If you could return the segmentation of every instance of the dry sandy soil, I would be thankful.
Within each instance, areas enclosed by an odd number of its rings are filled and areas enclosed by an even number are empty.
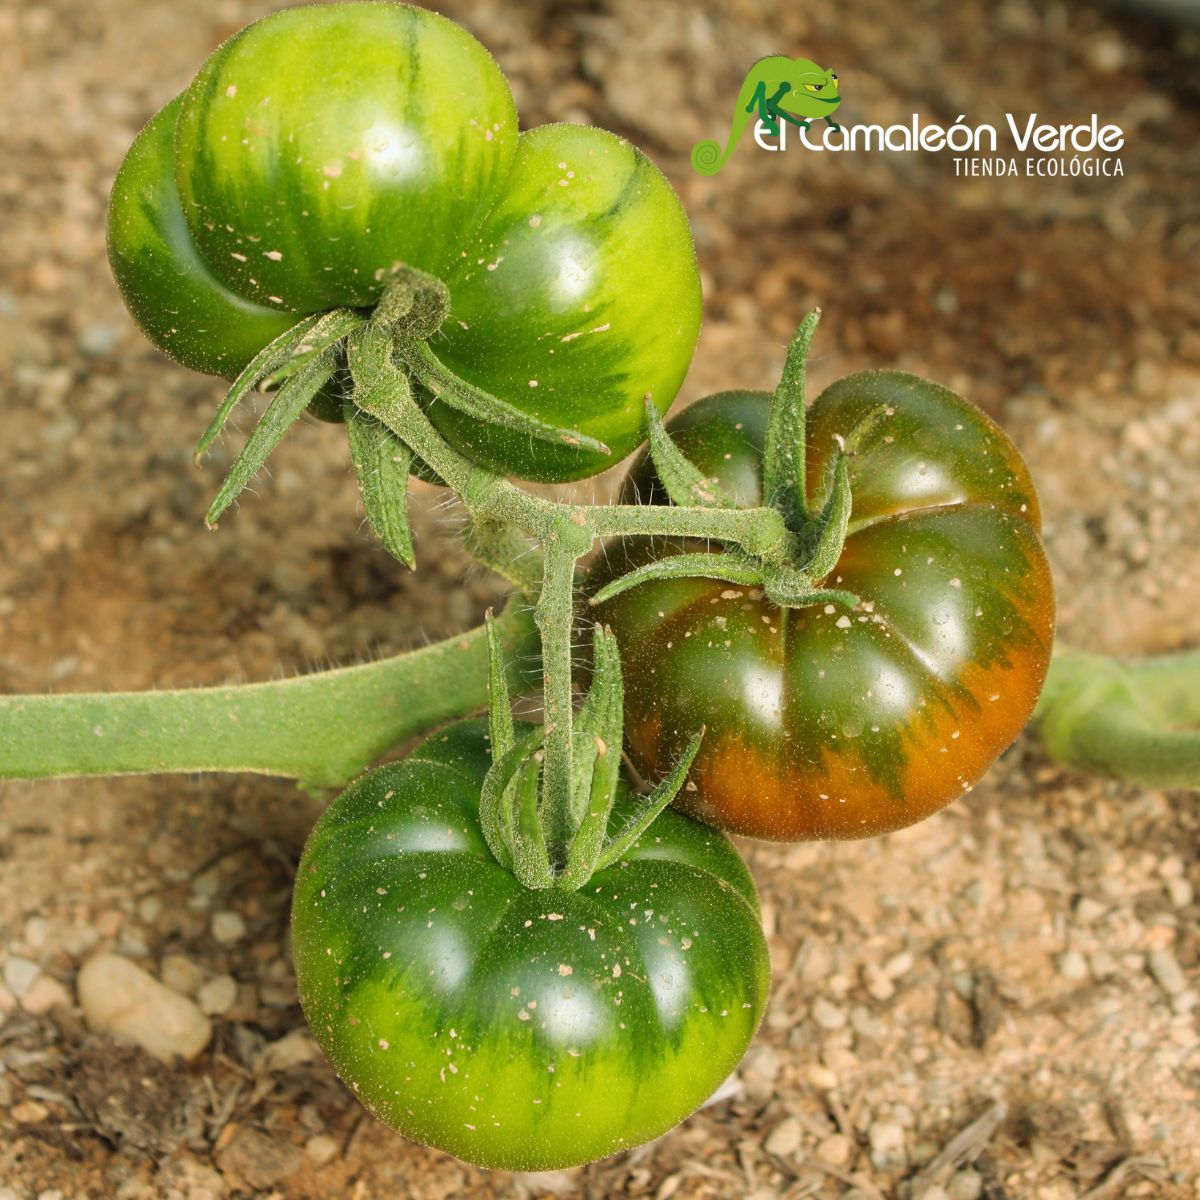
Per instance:
[[[776,988],[763,1030],[723,1097],[659,1142],[575,1173],[529,1178],[480,1172],[406,1142],[364,1116],[304,1035],[286,947],[290,874],[320,803],[282,782],[213,777],[5,785],[0,800],[0,1198],[499,1196],[932,1197],[1046,1199],[1200,1196],[1200,904],[1200,820],[1195,797],[1102,783],[1055,766],[1027,734],[969,798],[915,829],[873,843],[746,847],[764,898]],[[852,4],[454,3],[446,6],[491,47],[512,79],[525,123],[584,119],[627,133],[669,172],[694,220],[707,296],[707,323],[683,402],[720,387],[772,385],[791,329],[811,304],[825,308],[814,383],[869,364],[918,370],[975,398],[1003,423],[1027,455],[1042,490],[1065,641],[1114,653],[1156,652],[1200,644],[1200,390],[1197,39],[1079,5],[1029,0]],[[7,416],[0,445],[0,690],[37,692],[174,686],[261,678],[395,651],[476,623],[495,588],[458,553],[432,491],[417,496],[420,571],[408,576],[368,536],[338,430],[307,423],[286,442],[259,488],[213,536],[200,518],[225,456],[200,474],[188,454],[221,389],[153,352],[126,317],[104,263],[103,210],[113,173],[140,123],[181,88],[217,40],[276,5],[260,1],[9,0],[0,4],[0,391]],[[1096,111],[1127,130],[1121,179],[957,179],[948,155],[770,156],[744,149],[716,179],[700,179],[687,164],[692,141],[724,131],[742,71],[757,55],[785,50],[832,64],[843,79],[845,121],[1001,119],[1006,110],[1072,120]],[[80,963],[107,946],[158,974],[169,955],[189,961],[193,985],[231,975],[237,1000],[216,1016],[213,1046],[193,1067],[168,1066],[84,1029],[74,987]],[[942,1153],[969,1126],[962,1153]]]

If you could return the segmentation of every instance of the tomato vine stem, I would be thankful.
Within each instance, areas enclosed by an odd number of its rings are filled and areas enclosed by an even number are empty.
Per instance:
[[[1136,660],[1119,660],[1058,645],[1055,650],[1047,681],[1033,718],[1047,750],[1056,759],[1078,769],[1152,787],[1200,787],[1200,651]]]
[[[485,707],[488,697],[488,647],[483,626],[434,644],[371,663],[263,683],[128,693],[0,696],[0,779],[30,779],[159,773],[244,772],[289,777],[314,787],[339,787],[405,739]],[[537,679],[529,667],[538,654],[538,638],[527,597],[517,594],[496,620],[512,687],[527,690]]]

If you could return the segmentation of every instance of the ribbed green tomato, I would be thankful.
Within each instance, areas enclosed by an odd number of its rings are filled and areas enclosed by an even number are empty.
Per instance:
[[[735,1067],[760,1022],[769,989],[769,967],[753,883],[741,859],[723,836],[674,812],[664,813],[619,864],[599,872],[579,890],[527,890],[491,856],[479,826],[480,787],[490,763],[485,723],[469,720],[434,735],[403,760],[368,773],[341,794],[313,829],[298,871],[292,913],[293,952],[302,1005],[314,1035],[344,1080],[376,1116],[405,1135],[485,1167],[546,1170],[580,1164],[654,1138],[691,1113]],[[631,816],[627,793],[615,805],[614,830]]]
[[[680,802],[687,811],[723,829],[776,840],[866,837],[911,825],[966,792],[1018,734],[1031,714],[1048,668],[1054,625],[1053,583],[1041,543],[1038,502],[1027,468],[1007,436],[977,408],[942,387],[899,372],[870,372],[841,379],[823,393],[808,412],[808,488],[814,495],[834,451],[866,415],[882,407],[886,414],[862,439],[850,464],[852,514],[841,558],[826,583],[861,597],[853,612],[832,604],[778,609],[757,590],[696,578],[646,583],[614,598],[596,612],[617,634],[626,685],[626,730],[633,761],[653,777],[669,767],[699,727],[708,727]],[[770,397],[766,393],[726,392],[700,400],[667,425],[677,445],[741,505],[762,504],[762,459]],[[643,542],[612,548],[593,586],[653,556],[679,552],[679,543]],[[625,482],[625,501],[667,502],[648,459],[641,459]]]
[[[337,307],[372,307],[400,264],[438,276],[451,287],[451,313],[431,347],[462,377],[533,416],[592,435],[612,449],[608,456],[531,440],[468,420],[433,402],[433,418],[461,451],[491,469],[541,481],[580,478],[610,466],[641,442],[645,393],[666,412],[691,361],[700,322],[699,283],[690,231],[677,198],[662,175],[627,142],[595,128],[556,125],[520,134],[508,84],[488,52],[458,25],[423,9],[393,3],[350,3],[282,10],[244,29],[213,53],[182,98],[157,116],[132,149],[109,208],[110,257],[131,310],[152,341],[189,365],[230,375],[298,316]]]

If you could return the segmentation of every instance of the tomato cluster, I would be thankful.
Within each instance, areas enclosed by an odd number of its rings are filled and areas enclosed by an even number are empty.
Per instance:
[[[259,380],[280,384],[279,408],[346,419],[359,483],[369,474],[401,558],[412,559],[403,507],[408,469],[494,495],[502,488],[561,517],[531,529],[546,550],[540,622],[547,728],[514,743],[502,665],[492,664],[494,758],[482,722],[460,722],[349,786],[321,817],[306,846],[293,893],[293,949],[302,1005],[318,1043],[363,1102],[393,1129],[484,1166],[534,1170],[579,1164],[657,1136],[693,1111],[736,1065],[764,1013],[770,972],[753,881],[722,830],[777,839],[872,836],[917,821],[966,791],[1025,725],[1047,672],[1055,609],[1032,481],[1014,446],[980,411],[947,390],[897,372],[858,374],[833,385],[812,405],[776,422],[767,393],[721,392],[661,426],[693,354],[700,321],[700,285],[686,216],[664,176],[628,142],[590,126],[554,125],[521,132],[508,84],[487,51],[457,25],[424,10],[393,3],[351,3],[283,10],[234,35],[137,137],[114,185],[108,228],[111,265],[130,310],[151,341],[189,367],[239,380],[226,405]],[[651,443],[623,484],[625,505],[660,506],[685,493],[726,509],[754,509],[783,531],[773,544],[731,539],[746,585],[687,541],[629,537],[616,541],[588,581],[611,634],[598,631],[595,681],[571,734],[571,570],[601,529],[581,510],[533,499],[496,475],[557,482],[592,475],[633,452],[650,431]],[[529,528],[475,500],[474,548],[492,566],[528,549]],[[773,492],[778,429],[792,429],[783,456],[802,466],[786,504]],[[622,714],[631,758],[656,788],[646,800],[619,781]],[[239,487],[282,434],[271,403],[260,439]],[[559,584],[562,620],[551,640],[551,582]],[[594,594],[634,570],[641,585]],[[705,527],[658,524],[647,528],[707,536]],[[691,769],[679,811],[663,811]],[[420,374],[425,352],[441,374]]]

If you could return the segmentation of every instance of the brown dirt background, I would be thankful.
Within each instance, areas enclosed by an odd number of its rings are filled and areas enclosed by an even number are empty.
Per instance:
[[[1200,1196],[1200,1049],[1195,990],[1200,969],[1200,821],[1194,797],[1108,784],[1058,768],[1027,735],[969,798],[915,829],[873,843],[747,847],[765,905],[776,989],[764,1028],[725,1097],[658,1142],[581,1171],[531,1179],[480,1172],[404,1141],[367,1118],[301,1036],[265,1057],[263,1048],[302,1028],[285,945],[290,872],[320,804],[284,783],[220,777],[48,783],[0,787],[0,958],[25,957],[64,987],[66,1002],[34,1014],[0,987],[0,1198],[9,1199],[383,1196],[906,1197],[919,1168],[999,1100],[1008,1115],[973,1144],[974,1167],[942,1182],[956,1198]],[[813,384],[866,365],[915,369],[964,392],[1001,420],[1027,456],[1041,487],[1066,641],[1100,650],[1135,654],[1200,644],[1200,330],[1196,36],[1054,0],[831,4],[454,2],[445,7],[490,46],[513,81],[524,124],[583,119],[627,133],[669,172],[694,220],[707,297],[707,322],[683,401],[722,387],[773,385],[790,331],[811,304],[824,306]],[[496,589],[458,554],[432,491],[417,496],[418,572],[408,576],[369,539],[338,430],[308,423],[287,440],[258,489],[214,536],[200,517],[230,446],[201,474],[188,455],[221,389],[153,352],[126,317],[104,261],[103,222],[108,185],[133,135],[224,36],[278,4],[149,0],[0,1],[0,629],[0,690],[140,689],[261,678],[395,651],[475,623]],[[692,141],[724,132],[742,72],[756,56],[787,51],[831,64],[843,78],[845,121],[1002,120],[1005,110],[1073,121],[1096,111],[1127,131],[1121,179],[957,179],[947,155],[767,156],[744,147],[712,181],[690,172]],[[168,953],[239,982],[238,1000],[195,1067],[169,1067],[84,1031],[73,986],[81,961],[109,946],[155,972]],[[1185,991],[1169,997],[1145,967],[1151,950],[1168,950],[1184,971]],[[212,913],[236,910],[249,932],[230,946],[211,937]]]

